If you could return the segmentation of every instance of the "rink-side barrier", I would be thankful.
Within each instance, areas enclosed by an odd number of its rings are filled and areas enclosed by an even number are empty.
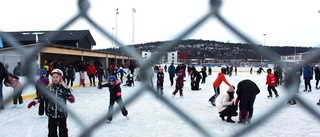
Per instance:
[[[23,90],[22,95],[22,96],[24,100],[31,99],[36,97],[36,90],[34,86],[30,85],[29,85]],[[80,76],[79,72],[76,72],[76,77],[73,83],[73,85],[72,89],[76,89],[82,87],[81,85],[80,87]],[[3,85],[3,92],[4,98],[7,98],[13,91],[14,90],[10,87],[7,87]],[[238,70],[238,73],[248,73],[250,72],[250,68],[241,68],[241,66]],[[90,86],[90,83],[86,73],[85,71],[85,86]],[[213,74],[214,73],[220,72],[220,67],[214,67],[212,70]],[[24,77],[19,77],[21,83],[25,83],[27,79]],[[96,85],[98,84],[98,80],[96,76],[95,79]],[[34,77],[36,81],[39,77],[38,75]],[[253,72],[256,72],[254,71],[258,69],[257,68],[253,68]],[[128,73],[128,69],[124,69],[126,73],[127,71]],[[51,77],[49,74],[49,79],[51,82]],[[200,70],[200,67],[197,67],[197,70]],[[9,102],[6,103],[8,103],[12,102],[12,98]],[[106,82],[106,79],[104,79],[103,82]],[[138,69],[135,71],[139,71]],[[125,75],[124,78],[125,80]]]

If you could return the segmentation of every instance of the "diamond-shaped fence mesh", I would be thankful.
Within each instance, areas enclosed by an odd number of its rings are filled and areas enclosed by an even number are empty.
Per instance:
[[[112,36],[112,34],[104,29],[104,27],[98,25],[87,13],[87,12],[90,7],[89,1],[85,0],[79,0],[78,5],[79,11],[76,16],[72,17],[66,21],[64,25],[57,30],[61,31],[70,26],[78,20],[80,19],[84,19],[97,30],[107,39],[111,40],[120,47],[124,47],[126,54],[138,62],[142,62],[139,73],[144,83],[150,83],[151,76],[147,73],[140,73],[143,72],[149,72],[149,69],[154,65],[153,63],[160,59],[162,53],[164,53],[175,47],[179,41],[185,38],[202,25],[208,20],[216,19],[227,29],[233,33],[245,42],[250,44],[252,48],[253,48],[260,52],[266,58],[280,65],[280,61],[274,56],[267,53],[273,53],[272,49],[256,44],[242,32],[227,21],[227,17],[221,16],[219,9],[221,6],[221,0],[210,0],[209,3],[211,10],[198,19],[194,19],[194,25],[184,30],[179,36],[175,37],[173,41],[163,44],[162,48],[157,51],[158,54],[145,62],[141,61],[141,55],[135,53],[138,53],[133,51],[134,49],[125,47],[125,45]],[[269,119],[272,119],[272,113],[281,110],[283,105],[282,104],[290,98],[294,97],[300,102],[304,109],[317,118],[320,123],[320,115],[308,105],[306,101],[302,99],[298,94],[295,94],[294,86],[298,81],[294,81],[292,82],[287,82],[286,88],[290,91],[289,94],[275,105],[263,114],[264,119],[259,119],[229,136],[242,136],[253,129],[258,128],[260,124]],[[27,72],[33,72],[35,65],[29,65],[32,64],[36,64],[33,55],[40,52],[44,48],[46,47],[46,44],[39,45],[37,49],[32,52],[25,52],[21,47],[20,43],[7,33],[3,33],[2,37],[8,40],[10,45],[12,45],[22,56],[21,61],[26,63],[22,64],[24,68],[27,68]],[[194,130],[207,137],[216,136],[216,135],[201,126],[201,123],[199,123],[186,114],[182,110],[181,108],[177,107],[166,98],[160,96],[159,101],[169,107],[175,113],[190,124]],[[81,136],[85,137],[90,136],[98,127],[102,125],[103,121],[107,118],[107,114],[99,118],[96,123],[92,123],[91,125],[87,125],[81,121],[79,116],[70,110],[68,110],[69,116],[73,118],[81,128],[83,128]],[[142,94],[156,94],[155,89],[151,87],[151,84],[145,84],[136,91],[146,91],[144,92],[136,92],[124,102],[127,104],[132,104],[140,98]],[[34,73],[29,73],[25,76],[30,80],[22,86],[25,86],[30,84],[35,85]],[[315,53],[309,55],[301,64],[307,63],[314,59],[320,51],[312,51]],[[55,100],[63,109],[67,109],[64,104],[59,103],[52,95],[45,93],[51,100]],[[295,71],[298,66],[296,66],[287,73],[288,77],[295,75]],[[60,34],[58,32],[47,37],[49,39],[53,39]],[[113,113],[120,112],[120,108],[118,106]],[[7,102],[13,94],[3,100]],[[236,22],[232,23],[236,25]],[[43,90],[47,90],[44,87]]]

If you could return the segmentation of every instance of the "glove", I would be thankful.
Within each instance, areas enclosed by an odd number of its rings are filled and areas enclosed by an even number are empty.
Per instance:
[[[75,102],[75,98],[74,97],[70,97],[67,99],[70,103],[74,103]]]
[[[34,106],[38,103],[37,102],[33,100],[33,101],[30,102],[27,107],[30,108],[33,106]]]
[[[121,92],[117,92],[116,96],[117,95],[119,98],[121,96]]]

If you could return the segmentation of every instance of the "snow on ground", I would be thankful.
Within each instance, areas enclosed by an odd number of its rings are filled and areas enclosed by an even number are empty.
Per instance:
[[[146,90],[137,91],[144,83],[140,81],[136,82],[136,86],[132,87],[122,86],[122,93],[124,101],[128,100],[131,96],[137,92],[143,92],[142,96],[136,97],[136,100],[130,104],[126,104],[130,119],[128,120],[119,113],[115,113],[112,123],[103,122],[103,125],[94,130],[92,136],[97,137],[178,137],[196,137],[204,135],[197,130],[187,121],[181,117],[155,96]],[[165,73],[164,97],[183,111],[213,136],[227,136],[247,126],[236,123],[229,123],[222,121],[218,115],[217,108],[208,103],[208,99],[214,94],[212,84],[217,75],[217,71],[207,77],[206,84],[200,84],[202,90],[198,91],[191,91],[189,77],[186,77],[184,92],[184,97],[182,100],[177,94],[175,98],[171,98],[174,86],[171,87],[168,75]],[[304,136],[313,137],[319,136],[320,126],[319,119],[309,114],[298,102],[297,106],[288,106],[284,103],[283,109],[275,112],[270,115],[271,118],[262,123],[256,128],[243,136],[250,137],[267,137],[271,136],[284,137],[291,136],[300,137]],[[11,108],[11,104],[7,105],[0,113],[0,123],[2,126],[0,132],[0,137],[42,137],[47,136],[47,116],[39,116],[37,113],[38,106],[29,109],[26,107],[30,100],[24,100],[24,106],[21,108]],[[68,108],[76,114],[86,126],[92,125],[108,112],[109,100],[109,93],[107,88],[99,90],[94,87],[83,87],[74,89],[73,93],[76,98],[75,104],[68,104]],[[262,92],[257,95],[254,107],[254,112],[252,122],[256,121],[260,117],[281,100],[284,99],[286,90],[281,87],[277,87],[280,97],[269,99],[267,97],[268,93],[265,86],[266,72],[259,75],[253,74],[251,75],[247,72],[242,72],[235,76],[225,76],[229,82],[236,86],[238,82],[244,79],[250,79],[256,82]],[[316,104],[320,96],[320,91],[314,89],[315,81],[312,80],[313,91],[309,93],[302,92],[304,85],[302,80],[299,93],[319,114],[320,108]],[[68,120],[69,137],[78,137],[83,130],[80,124],[76,122],[74,118],[69,115]],[[223,83],[220,88],[222,93],[227,90],[227,85]],[[238,116],[231,119],[238,121]],[[115,108],[119,106],[115,105]]]

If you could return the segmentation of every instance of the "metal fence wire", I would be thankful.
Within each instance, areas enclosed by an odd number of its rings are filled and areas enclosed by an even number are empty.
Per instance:
[[[123,48],[127,55],[142,63],[140,69],[140,75],[144,83],[150,83],[151,75],[142,72],[149,72],[150,68],[155,65],[153,63],[160,59],[161,54],[174,48],[180,40],[184,39],[208,20],[216,19],[229,30],[245,42],[250,44],[252,48],[253,48],[260,52],[266,58],[279,64],[281,62],[276,57],[267,53],[273,53],[271,49],[257,44],[229,22],[220,14],[221,0],[209,0],[210,11],[198,19],[194,19],[194,25],[188,28],[185,28],[184,32],[178,36],[172,41],[165,43],[162,48],[157,51],[158,54],[145,62],[141,61],[141,56],[132,51],[132,48]],[[304,110],[316,117],[320,124],[320,115],[304,100],[297,94],[295,94],[294,85],[297,84],[297,80],[290,83],[287,83],[286,87],[289,92],[281,100],[262,115],[261,118],[242,128],[230,135],[231,137],[242,136],[254,129],[259,127],[264,121],[271,119],[274,112],[282,109],[284,104],[289,98],[296,97],[297,101],[302,105]],[[85,20],[96,29],[107,39],[112,40],[118,47],[125,47],[125,45],[113,37],[111,33],[107,31],[101,26],[94,22],[92,17],[88,16],[87,12],[90,8],[90,4],[88,0],[79,0],[78,3],[79,12],[74,16],[65,22],[65,24],[58,29],[58,32],[47,37],[50,39],[54,39],[63,30],[70,26],[78,20],[83,19]],[[47,46],[45,43],[41,43],[35,51],[27,53],[20,46],[22,45],[8,33],[3,33],[1,36],[8,40],[11,45],[24,57],[22,62],[29,62],[23,64],[23,68],[27,68],[27,73],[36,70],[35,65],[28,65],[32,63],[36,64],[33,54],[34,55],[38,53]],[[159,103],[162,103],[168,106],[171,110],[191,125],[195,131],[206,137],[218,136],[214,134],[201,126],[202,125],[183,112],[182,109],[174,105],[166,98],[159,96]],[[45,92],[49,99],[54,100],[64,109],[67,109],[71,118],[75,120],[78,125],[83,129],[80,136],[85,137],[89,137],[98,127],[102,125],[104,120],[107,118],[107,114],[103,115],[97,122],[90,125],[83,123],[79,115],[75,114],[72,110],[69,110],[65,105],[54,99],[52,95]],[[151,84],[145,84],[136,90],[145,92],[136,92],[123,103],[129,105],[135,103],[143,93],[147,93],[156,95],[155,89],[151,87]],[[25,87],[30,84],[35,85],[34,75],[31,73],[26,75],[29,81],[22,86]],[[314,59],[319,52],[318,50],[313,54],[308,55],[302,64],[307,63]],[[288,77],[295,75],[295,68],[286,73]],[[120,112],[120,108],[116,106],[114,113]],[[7,102],[13,94],[3,100]],[[42,90],[46,90],[44,86]],[[236,22],[232,23],[236,25]]]

